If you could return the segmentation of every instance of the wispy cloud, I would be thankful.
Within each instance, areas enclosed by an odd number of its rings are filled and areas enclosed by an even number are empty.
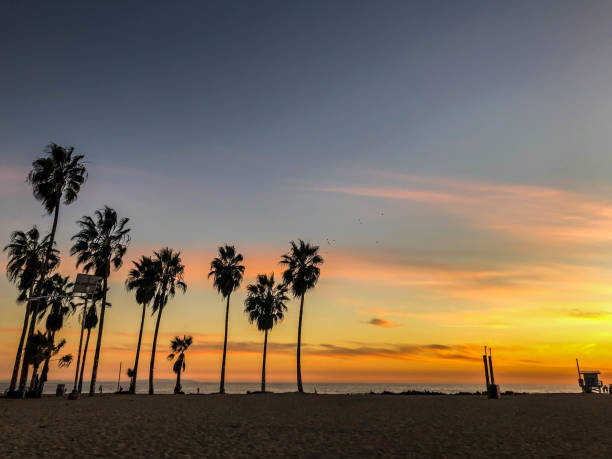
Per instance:
[[[368,197],[418,202],[430,205],[452,214],[465,218],[471,225],[510,234],[518,238],[532,240],[583,243],[596,243],[612,241],[612,201],[593,196],[557,188],[520,184],[497,184],[475,181],[465,181],[440,178],[419,177],[390,173],[381,173],[386,182],[393,181],[396,185],[348,186],[321,186],[313,188],[318,191]]]

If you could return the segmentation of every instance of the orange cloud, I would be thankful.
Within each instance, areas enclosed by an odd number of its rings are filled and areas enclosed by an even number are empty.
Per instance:
[[[593,196],[551,187],[526,185],[496,184],[445,179],[416,177],[390,173],[382,173],[385,178],[401,182],[400,186],[375,186],[319,187],[314,189],[319,191],[369,197],[420,202],[437,207],[446,212],[463,217],[475,226],[511,234],[519,239],[545,241],[584,243],[608,242],[612,240],[612,202]]]

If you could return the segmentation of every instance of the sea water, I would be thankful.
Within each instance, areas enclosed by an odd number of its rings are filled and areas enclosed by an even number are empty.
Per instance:
[[[463,392],[473,393],[485,390],[484,384],[456,383],[340,383],[318,382],[304,382],[304,392],[324,394],[355,394],[392,392],[397,393],[409,391],[428,391],[455,394]],[[534,393],[576,393],[580,392],[578,385],[556,384],[505,384],[499,381],[502,392],[508,391]],[[190,380],[182,380],[182,389],[187,394],[199,393],[204,394],[219,392],[219,382],[201,382]],[[226,393],[233,394],[241,394],[260,390],[260,382],[230,382],[225,385]],[[280,383],[276,382],[266,383],[266,391],[278,393],[295,392],[297,387],[295,382]],[[155,394],[172,394],[175,386],[175,380],[161,379],[154,381]],[[54,394],[58,383],[65,383],[67,393],[72,390],[72,382],[64,381],[50,380],[45,385],[44,394]],[[97,393],[101,385],[103,393],[112,393],[118,390],[118,381],[99,381],[96,388]],[[137,385],[137,393],[148,394],[148,380],[138,380]],[[129,387],[128,379],[119,382],[120,389],[127,391]],[[0,381],[0,393],[9,386],[8,381]],[[83,392],[89,392],[89,382],[83,382]]]

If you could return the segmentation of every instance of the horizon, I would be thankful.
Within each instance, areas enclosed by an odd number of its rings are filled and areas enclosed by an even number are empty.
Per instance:
[[[11,46],[0,47],[0,58],[9,71],[0,75],[3,102],[0,106],[0,192],[1,200],[0,241],[5,247],[12,231],[37,226],[45,235],[52,223],[25,180],[33,162],[52,141],[84,154],[89,176],[74,204],[61,206],[57,240],[62,259],[58,272],[75,277],[75,258],[68,255],[77,220],[108,204],[130,220],[131,241],[121,269],[111,273],[98,380],[113,380],[122,361],[123,376],[134,360],[141,308],[123,285],[133,260],[167,246],[182,253],[188,290],[169,301],[161,325],[156,357],[156,379],[173,379],[172,364],[166,361],[171,337],[193,335],[194,343],[187,353],[185,380],[218,382],[221,363],[225,304],[206,276],[218,246],[232,243],[244,256],[245,278],[230,302],[227,383],[260,379],[264,337],[244,314],[245,287],[260,273],[281,275],[280,257],[300,238],[319,246],[324,260],[319,283],[305,295],[302,361],[303,383],[483,383],[482,349],[491,346],[499,384],[576,384],[576,357],[585,368],[599,369],[606,383],[612,376],[612,192],[609,74],[612,69],[612,37],[608,22],[612,6],[605,2],[542,1],[495,4],[480,1],[411,3],[391,2],[183,2],[176,6],[154,1],[144,5],[52,5],[45,2],[6,5],[3,35],[11,38]],[[267,376],[269,383],[294,382],[299,300],[291,297],[285,318],[269,333]],[[0,281],[0,379],[10,379],[25,307],[16,303],[17,289],[2,275]],[[139,376],[148,370],[154,321],[149,309],[146,316]],[[67,340],[65,351],[76,356],[80,327],[74,314],[58,335]],[[48,380],[72,380],[75,366],[51,367]],[[90,371],[97,330],[93,330],[86,373]]]

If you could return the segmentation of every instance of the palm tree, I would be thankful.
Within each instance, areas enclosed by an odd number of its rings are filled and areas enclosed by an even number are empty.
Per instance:
[[[44,334],[39,331],[33,335],[31,340],[26,345],[25,359],[28,364],[33,366],[33,371],[30,386],[30,395],[35,396],[39,396],[41,392],[39,388],[38,368],[42,362],[54,356],[62,349],[67,341],[63,340],[55,346],[49,334]],[[66,366],[70,365],[72,358],[71,354],[59,358],[59,366]]]
[[[154,252],[153,262],[155,266],[155,274],[156,292],[153,304],[153,314],[157,312],[157,316],[150,362],[149,381],[149,393],[151,396],[154,392],[153,382],[154,378],[154,369],[157,339],[162,313],[167,303],[168,299],[174,297],[177,289],[185,293],[187,286],[184,281],[184,266],[180,257],[180,252],[174,252],[171,248],[165,247],[158,252]]]
[[[84,327],[87,331],[86,339],[82,354],[80,372],[77,392],[80,394],[82,392],[83,378],[86,359],[90,337],[91,330],[95,328],[98,323],[98,319],[96,307],[96,303],[98,299],[94,294],[91,305],[87,311],[83,311],[84,316]],[[107,306],[110,306],[110,303],[107,303]]]
[[[143,330],[146,309],[155,296],[156,283],[155,280],[155,265],[150,257],[142,256],[139,261],[133,261],[134,267],[129,273],[128,277],[125,284],[128,291],[135,290],[136,302],[142,306],[142,312],[134,366],[131,370],[130,384],[129,393],[134,394],[136,389],[136,384],[140,352]]]
[[[234,246],[225,245],[218,248],[219,256],[213,259],[210,264],[210,270],[208,277],[213,276],[213,285],[226,301],[225,327],[223,352],[219,393],[225,393],[225,375],[228,329],[228,325],[230,298],[232,292],[239,288],[244,273],[245,267],[240,264],[243,260],[243,256],[237,252]]]
[[[68,276],[63,277],[59,274],[55,274],[48,279],[49,283],[49,287],[44,291],[47,297],[47,301],[50,306],[50,310],[46,320],[46,326],[47,334],[52,345],[54,342],[56,333],[63,328],[64,318],[75,311],[76,305],[72,300],[72,290],[74,285],[70,280]],[[45,360],[41,376],[39,386],[39,392],[42,394],[49,370],[50,356]]]
[[[269,277],[264,274],[257,275],[257,284],[251,284],[247,286],[247,296],[245,300],[245,311],[249,316],[249,323],[256,323],[258,330],[265,331],[263,355],[262,374],[261,391],[265,392],[266,361],[267,349],[268,331],[272,329],[277,322],[282,320],[287,309],[285,304],[289,299],[286,294],[289,288],[284,284],[275,284],[274,274],[272,273]]]
[[[193,341],[192,336],[184,336],[182,339],[177,336],[171,341],[171,347],[172,353],[167,356],[168,360],[173,361],[176,356],[176,361],[174,362],[173,369],[177,376],[176,384],[174,390],[174,394],[182,394],[181,377],[181,372],[185,371],[186,367],[185,358],[185,353],[191,345]]]
[[[50,309],[45,325],[51,344],[54,343],[56,333],[63,328],[64,321],[64,317],[71,313],[76,309],[76,305],[72,300],[72,289],[74,284],[70,281],[68,276],[63,277],[59,274],[55,274],[47,279],[48,286],[44,290]],[[38,388],[41,394],[48,376],[50,356],[45,360]]]
[[[291,247],[289,252],[283,255],[280,263],[286,267],[283,276],[284,283],[290,287],[292,293],[295,298],[300,298],[300,309],[298,327],[297,350],[297,383],[299,392],[303,393],[303,387],[301,373],[301,337],[303,310],[305,293],[309,290],[314,288],[320,276],[320,270],[319,265],[323,263],[323,258],[318,254],[319,246],[314,246],[299,239],[297,244],[293,241],[290,242]]]
[[[82,264],[85,274],[93,270],[95,274],[103,278],[103,293],[97,341],[93,364],[89,395],[94,396],[95,389],[105,314],[108,280],[111,270],[111,266],[116,270],[120,268],[130,240],[129,234],[130,230],[126,226],[130,219],[126,218],[119,219],[117,212],[106,205],[104,208],[96,211],[93,218],[89,216],[85,216],[76,223],[82,228],[72,239],[76,241],[70,251],[71,255],[77,255],[77,268]]]
[[[42,269],[49,242],[49,235],[41,239],[38,228],[34,225],[29,231],[14,231],[11,235],[9,244],[4,247],[3,251],[8,252],[8,261],[6,269],[6,274],[10,282],[15,283],[19,292],[17,303],[26,302],[26,308],[25,315],[10,383],[9,393],[14,393],[17,386],[17,381],[31,309],[31,299],[37,279]],[[48,262],[49,269],[53,269],[59,262],[58,251],[54,248],[50,254]]]
[[[45,276],[47,275],[51,268],[49,264],[54,246],[59,216],[60,205],[63,199],[64,204],[68,205],[75,201],[81,188],[87,178],[87,172],[83,161],[84,155],[73,155],[74,147],[64,147],[51,142],[44,151],[45,156],[39,158],[32,163],[32,169],[28,175],[28,182],[32,185],[34,197],[41,202],[48,215],[54,214],[52,228],[49,238],[49,243],[42,268],[39,273],[41,288]],[[24,389],[27,378],[27,365],[24,360],[20,382],[20,388]],[[28,342],[34,331],[34,326],[31,322],[28,334]],[[32,303],[31,307],[34,317],[39,303]]]

